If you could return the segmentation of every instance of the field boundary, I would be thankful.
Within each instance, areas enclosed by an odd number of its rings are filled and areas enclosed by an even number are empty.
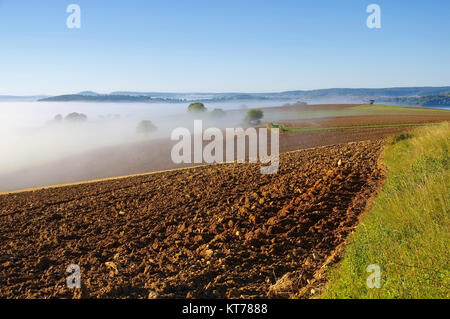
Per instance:
[[[381,190],[386,178],[386,166],[383,159],[384,149],[378,158],[376,168],[373,172],[378,172],[381,178],[377,180],[373,178],[376,174],[371,177],[376,181],[376,183],[356,194],[352,202],[352,206],[358,206],[355,204],[363,202],[364,204],[362,212],[357,217],[357,223],[351,227],[351,230],[344,241],[337,246],[335,248],[326,259],[318,270],[313,275],[313,276],[304,287],[300,287],[299,291],[292,296],[293,298],[308,299],[315,299],[319,298],[321,290],[329,280],[328,275],[328,270],[338,264],[344,255],[346,246],[348,245],[348,238],[353,235],[361,223],[363,218],[370,210],[378,194]],[[386,146],[386,138],[384,142]]]

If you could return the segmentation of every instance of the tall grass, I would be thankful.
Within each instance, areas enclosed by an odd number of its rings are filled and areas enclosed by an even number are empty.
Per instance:
[[[420,129],[411,134],[395,137],[385,149],[384,160],[387,170],[387,178],[381,190],[370,209],[363,217],[355,233],[349,238],[349,242],[341,262],[329,272],[330,279],[322,291],[322,298],[450,298],[450,200],[449,189],[450,179],[449,160],[450,126],[449,121],[439,125]],[[370,274],[366,270],[369,264],[378,264],[381,268],[381,288],[367,288],[366,281]]]

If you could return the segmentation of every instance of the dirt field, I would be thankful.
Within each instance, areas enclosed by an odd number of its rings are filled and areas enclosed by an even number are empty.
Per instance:
[[[0,196],[0,298],[73,297],[131,297],[135,298],[160,297],[265,297],[281,294],[276,288],[269,293],[271,285],[286,273],[302,269],[302,274],[295,286],[296,290],[306,284],[353,228],[369,197],[373,195],[382,177],[382,172],[377,163],[382,145],[381,141],[367,141],[292,152],[281,155],[280,170],[277,175],[260,175],[259,165],[241,164],[216,165],[67,187],[46,189]],[[66,266],[77,263],[81,268],[83,289],[74,291],[66,288]]]
[[[376,125],[412,124],[425,123],[434,123],[441,122],[444,120],[450,121],[450,111],[448,117],[444,117],[441,115],[413,115],[391,116],[380,115],[366,116],[347,116],[328,118],[323,118],[316,120],[291,120],[281,121],[288,127],[342,127],[353,126]]]

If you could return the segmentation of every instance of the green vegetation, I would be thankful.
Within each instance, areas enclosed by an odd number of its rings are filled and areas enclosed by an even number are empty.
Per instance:
[[[385,183],[370,209],[363,217],[355,233],[350,236],[348,245],[341,262],[329,272],[330,278],[322,293],[322,298],[450,298],[450,200],[449,193],[450,175],[449,164],[450,124],[446,122],[441,124],[420,129],[409,135],[404,134],[393,139],[385,148],[384,159],[387,169],[387,177]],[[370,274],[365,271],[370,264],[378,264],[381,268],[381,288],[368,289],[366,281]]]
[[[267,129],[278,128],[279,130],[279,132],[286,132],[290,130],[284,125],[282,124],[267,123],[266,126]]]
[[[248,111],[246,115],[245,121],[253,125],[257,125],[260,124],[261,121],[260,121],[263,117],[264,116],[263,111],[256,109],[252,109]]]
[[[207,109],[204,105],[203,103],[191,103],[188,107],[188,112],[196,113],[205,112],[207,111]]]
[[[147,120],[142,120],[138,125],[136,129],[136,132],[142,134],[148,134],[156,131],[157,129],[157,128],[151,121]]]

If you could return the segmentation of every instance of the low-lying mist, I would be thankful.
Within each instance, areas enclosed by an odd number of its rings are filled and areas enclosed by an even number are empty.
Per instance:
[[[82,159],[82,154],[94,150],[117,145],[126,145],[145,141],[146,147],[152,147],[152,140],[155,146],[154,152],[158,152],[161,141],[169,141],[171,132],[175,127],[185,127],[192,130],[193,122],[196,117],[187,112],[188,103],[171,104],[167,103],[144,104],[132,103],[87,103],[5,102],[0,104],[0,177],[8,175],[11,182],[11,174],[21,171],[23,176],[23,171],[29,169],[57,161],[73,158]],[[221,128],[242,126],[246,111],[250,108],[281,105],[287,102],[277,102],[240,101],[232,103],[217,103],[205,104],[209,111],[219,108],[226,112],[225,116],[215,117],[208,112],[201,116],[204,122],[204,128],[211,127]],[[150,121],[156,128],[155,132],[139,133],[137,129],[140,122],[145,120]],[[87,119],[83,120],[65,118],[69,114],[74,112],[86,115]],[[13,181],[18,185],[40,185],[39,181],[31,180],[24,183]],[[73,169],[73,161],[67,160],[67,170]],[[39,177],[28,176],[35,179]]]

